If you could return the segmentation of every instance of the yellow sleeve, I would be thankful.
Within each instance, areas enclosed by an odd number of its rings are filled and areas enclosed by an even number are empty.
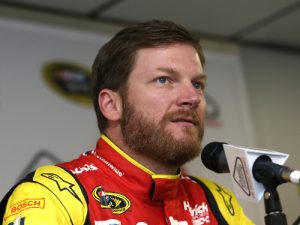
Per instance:
[[[215,183],[200,177],[195,177],[199,180],[204,183],[207,188],[209,189],[213,196],[222,215],[229,225],[254,225],[254,223],[245,215],[243,210],[239,204],[238,201],[233,193],[224,187],[219,185]]]
[[[80,187],[72,175],[61,168],[54,166],[47,166],[37,169],[31,179],[20,184],[14,190],[7,203],[2,225],[41,225],[39,224],[48,225],[82,225],[85,223],[87,212],[87,204]]]

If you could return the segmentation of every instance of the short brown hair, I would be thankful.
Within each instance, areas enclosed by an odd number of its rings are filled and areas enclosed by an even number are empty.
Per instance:
[[[108,125],[108,122],[100,110],[98,102],[98,95],[102,89],[109,89],[121,92],[126,86],[129,75],[133,68],[136,54],[139,49],[156,47],[178,43],[184,43],[189,44],[195,48],[198,53],[202,65],[204,65],[205,61],[204,55],[197,36],[193,34],[183,27],[170,21],[154,20],[141,23],[124,29],[119,32],[108,42],[100,49],[95,59],[92,69],[92,74],[93,102],[98,122],[98,125],[100,132],[104,132]]]

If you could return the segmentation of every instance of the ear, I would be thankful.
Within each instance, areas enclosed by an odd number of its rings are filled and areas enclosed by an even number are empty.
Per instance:
[[[100,110],[105,117],[110,121],[117,121],[121,118],[122,112],[122,105],[121,98],[118,92],[113,91],[109,89],[103,89],[99,94],[98,98],[98,102]]]

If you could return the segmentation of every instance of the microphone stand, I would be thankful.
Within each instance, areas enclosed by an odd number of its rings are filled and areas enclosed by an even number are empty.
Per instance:
[[[253,165],[252,173],[253,173],[255,179],[259,182],[263,184],[265,188],[264,196],[265,212],[266,212],[265,219],[265,225],[287,225],[287,220],[286,215],[282,212],[282,208],[279,195],[276,189],[279,185],[285,182],[279,176],[275,175],[281,173],[273,173],[277,170],[281,170],[282,169],[276,165],[278,164],[270,164],[272,161],[270,157],[266,155],[262,155],[257,158]]]

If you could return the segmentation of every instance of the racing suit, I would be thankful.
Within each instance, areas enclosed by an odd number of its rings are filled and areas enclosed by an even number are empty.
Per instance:
[[[72,161],[60,164],[40,167],[15,186],[4,198],[1,203],[0,220],[3,216],[3,225],[86,225],[90,224],[99,225],[198,225],[234,224],[249,225],[253,223],[246,217],[233,194],[219,185],[202,178],[184,176],[180,174],[174,175],[162,175],[156,174],[137,162],[111,142],[106,136],[102,135],[98,142],[95,150],[82,154],[79,158]]]

